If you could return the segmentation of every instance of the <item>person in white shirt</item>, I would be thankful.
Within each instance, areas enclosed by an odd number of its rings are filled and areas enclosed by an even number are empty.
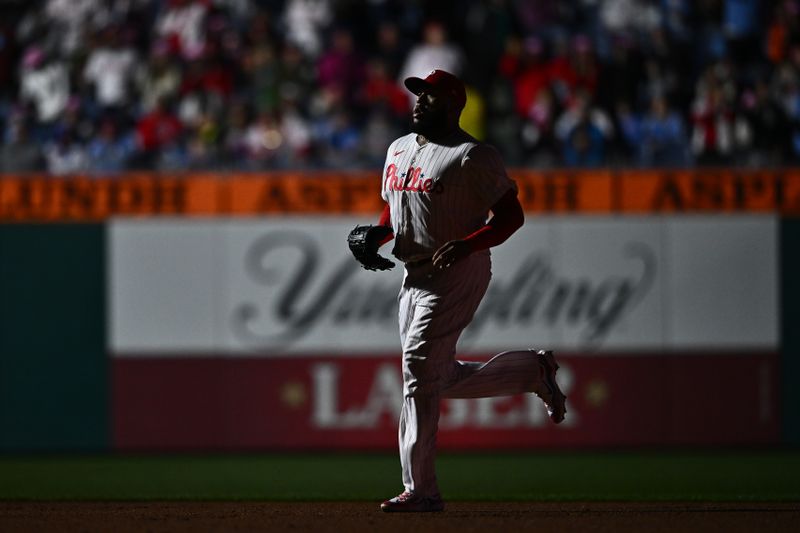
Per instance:
[[[456,45],[448,41],[447,31],[443,25],[435,21],[430,21],[425,26],[423,33],[423,42],[416,45],[409,51],[400,73],[400,80],[404,80],[410,77],[424,76],[433,69],[440,69],[447,72],[458,74],[463,67],[464,57],[462,50]],[[409,91],[409,97],[411,106],[416,100],[416,96]]]
[[[106,34],[107,44],[94,49],[89,55],[83,74],[84,79],[94,85],[96,102],[102,107],[109,108],[116,108],[124,106],[128,103],[137,65],[136,54],[132,48],[122,46],[119,34],[110,29]]]
[[[161,37],[176,40],[181,54],[185,57],[192,57],[197,55],[204,45],[205,41],[205,22],[209,9],[206,2],[195,0],[170,0],[165,2],[166,8],[161,13],[155,23],[156,33]]]
[[[29,102],[33,103],[38,121],[42,123],[51,123],[59,118],[66,107],[70,97],[70,83],[68,69],[64,62],[57,60],[48,60],[43,51],[36,47],[32,47],[24,54],[20,82],[20,99],[24,102]]]

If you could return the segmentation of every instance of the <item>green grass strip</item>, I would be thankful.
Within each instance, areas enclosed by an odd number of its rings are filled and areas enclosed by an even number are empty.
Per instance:
[[[0,456],[0,500],[377,500],[401,491],[399,460],[390,454],[271,454],[267,455],[161,456]],[[550,452],[442,454],[438,461],[438,475],[443,495],[450,500],[543,501],[800,501],[800,452],[712,453],[638,453],[554,453]]]

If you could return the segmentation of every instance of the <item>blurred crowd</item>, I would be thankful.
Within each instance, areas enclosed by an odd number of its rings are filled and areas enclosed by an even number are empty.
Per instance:
[[[556,167],[680,167],[705,165],[782,166],[800,162],[800,1],[714,0],[474,0],[425,2],[417,0],[6,0],[0,4],[0,171],[113,174],[125,170],[196,170],[341,169],[381,167],[390,140],[407,132],[412,95],[403,88],[402,79],[441,67],[462,77],[468,85],[468,103],[461,125],[473,135],[496,145],[510,166]]]

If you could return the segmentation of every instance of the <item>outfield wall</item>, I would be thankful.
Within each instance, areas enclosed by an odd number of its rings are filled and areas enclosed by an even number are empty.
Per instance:
[[[492,286],[459,344],[458,354],[483,360],[503,350],[545,347],[558,349],[570,412],[568,423],[557,427],[548,424],[541,401],[530,395],[498,400],[446,401],[442,420],[441,445],[452,448],[566,445],[773,443],[778,437],[778,378],[777,219],[772,215],[702,216],[684,217],[535,217],[494,253]],[[374,273],[359,268],[349,255],[342,237],[360,220],[356,217],[308,217],[193,222],[184,220],[114,220],[108,227],[109,339],[114,377],[114,443],[121,448],[393,447],[402,388],[398,356],[397,295],[403,272]]]
[[[94,451],[107,450],[111,444],[110,361],[107,350],[105,295],[106,291],[105,228],[98,224],[0,224],[0,450],[19,451],[68,450]]]
[[[343,238],[353,225],[375,219],[377,185],[363,177],[313,175],[288,177],[132,176],[100,182],[79,178],[0,178],[0,323],[0,450],[162,450],[394,448],[401,385],[395,303],[402,270],[383,273],[363,272],[350,258]],[[459,356],[481,361],[504,349],[551,346],[561,352],[561,379],[569,397],[570,417],[561,427],[549,424],[540,402],[530,395],[498,399],[445,401],[439,439],[444,449],[664,445],[747,445],[797,442],[796,371],[796,346],[793,273],[798,265],[795,220],[800,180],[792,173],[708,173],[515,173],[528,214],[526,225],[494,253],[493,285],[459,346]],[[205,211],[185,199],[206,190]],[[332,201],[332,184],[352,192]],[[239,210],[246,198],[262,199]]]

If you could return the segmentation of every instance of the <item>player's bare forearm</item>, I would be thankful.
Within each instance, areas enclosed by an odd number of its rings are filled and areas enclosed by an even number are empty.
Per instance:
[[[524,224],[524,213],[516,192],[512,188],[491,207],[492,215],[487,224],[472,236],[467,237],[467,241],[471,242],[474,251],[498,245],[504,242]],[[488,233],[489,237],[481,237]]]
[[[445,268],[462,259],[474,252],[496,246],[504,242],[524,224],[524,212],[514,190],[510,190],[493,205],[491,209],[492,215],[485,225],[477,231],[463,239],[450,241],[438,249],[433,257],[433,264],[439,268]]]

